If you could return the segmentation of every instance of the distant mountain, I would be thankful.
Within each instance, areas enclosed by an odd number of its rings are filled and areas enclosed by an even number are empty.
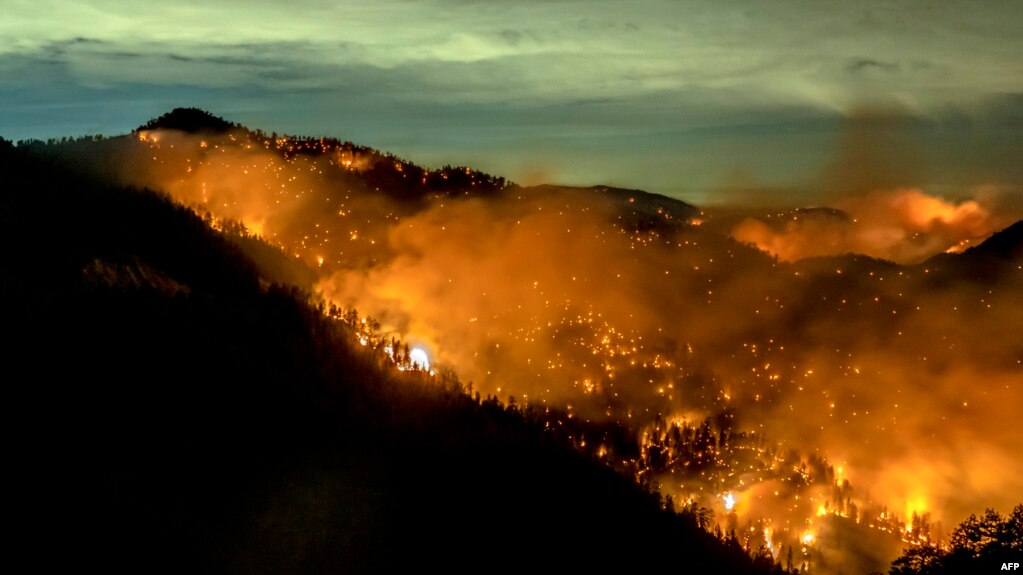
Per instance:
[[[851,220],[849,214],[842,210],[826,207],[808,207],[804,208],[799,208],[775,214],[768,214],[761,219],[775,229],[784,229],[785,225],[792,222],[806,221],[828,223],[849,223]]]
[[[555,193],[565,193],[579,202],[580,206],[606,206],[612,211],[618,214],[618,224],[626,229],[638,231],[653,230],[672,231],[692,224],[699,219],[702,213],[700,209],[683,201],[665,196],[640,190],[627,189],[604,186],[579,187],[547,185],[509,189],[508,194],[523,193],[539,195]]]

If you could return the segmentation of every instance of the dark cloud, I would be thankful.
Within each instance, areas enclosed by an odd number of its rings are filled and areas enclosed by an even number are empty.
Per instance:
[[[229,8],[212,6],[169,20],[146,41],[124,30],[123,19],[98,16],[89,29],[69,22],[45,35],[38,19],[23,17],[25,34],[39,36],[0,56],[0,90],[20,96],[4,101],[5,106],[60,104],[67,94],[101,99],[81,105],[111,119],[117,114],[103,99],[138,94],[138,108],[157,113],[166,93],[190,94],[194,101],[174,101],[177,106],[210,102],[212,111],[293,133],[331,134],[376,144],[428,163],[475,163],[514,178],[542,163],[562,166],[546,172],[575,185],[606,181],[704,200],[717,187],[726,188],[737,173],[752,174],[752,189],[806,190],[848,118],[856,118],[858,100],[891,102],[918,123],[893,131],[920,164],[911,170],[934,182],[1021,181],[1008,161],[1021,149],[1019,106],[999,94],[1018,93],[1017,39],[1003,33],[1017,17],[995,4],[973,13],[942,7],[926,10],[869,3],[810,14],[781,5],[715,7],[699,3],[656,3],[625,9],[616,5],[590,10],[571,2],[519,4],[438,2],[404,6],[400,20],[386,6],[335,12],[323,7],[287,11],[267,2],[234,13],[234,25],[204,38],[202,32]],[[0,130],[20,136],[62,132],[58,122],[78,125],[84,122],[55,113],[29,121],[6,118]],[[87,122],[114,132],[130,128],[147,118]],[[897,173],[907,172],[902,160],[890,162]],[[445,14],[445,18],[422,20],[416,14]]]
[[[902,67],[897,63],[883,62],[872,59],[855,59],[847,65],[847,70],[857,73],[872,69],[884,72],[898,72]]]
[[[522,33],[518,31],[509,29],[504,29],[499,32],[500,37],[505,40],[509,44],[513,46],[519,44],[523,37]]]

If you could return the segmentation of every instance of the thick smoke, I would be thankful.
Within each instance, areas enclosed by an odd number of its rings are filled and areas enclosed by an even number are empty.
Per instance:
[[[754,214],[733,227],[730,234],[740,242],[752,244],[784,261],[852,253],[903,263],[917,263],[941,252],[963,250],[1023,217],[1023,207],[1020,203],[1021,190],[1000,183],[989,174],[975,174],[972,186],[928,181],[924,150],[918,149],[921,138],[937,135],[923,120],[909,115],[905,110],[861,108],[847,115],[830,160],[809,185],[817,191],[806,201],[822,208]]]
[[[874,191],[834,202],[835,211],[800,210],[758,218],[746,218],[731,231],[738,241],[752,244],[784,261],[794,261],[807,258],[855,253],[902,263],[916,263],[941,252],[950,251],[957,252],[976,244],[1014,221],[1011,214],[996,212],[993,208],[998,198],[982,187],[973,199],[950,201],[930,195],[919,189],[899,188]]]
[[[889,187],[829,198],[830,210],[808,210],[743,221],[730,238],[691,224],[683,204],[652,206],[649,196],[621,190],[511,187],[485,194],[436,194],[399,202],[358,177],[378,159],[361,158],[357,171],[337,154],[284,156],[269,143],[239,135],[214,139],[159,132],[135,143],[128,180],[164,189],[182,201],[244,223],[320,271],[318,289],[326,299],[376,318],[384,331],[429,351],[431,363],[452,367],[477,390],[526,403],[567,406],[582,418],[618,421],[642,430],[659,416],[694,421],[731,409],[736,427],[765,434],[772,443],[826,456],[856,487],[856,500],[886,505],[901,516],[927,512],[949,524],[985,506],[1012,506],[1023,491],[1023,430],[1015,407],[1023,403],[1023,275],[1018,260],[984,280],[959,277],[960,258],[924,261],[928,256],[974,244],[1012,222],[992,195],[948,202],[916,188]],[[739,499],[734,511],[739,522],[774,514],[774,529],[826,529],[811,506],[776,498],[777,485],[750,476],[730,487]],[[796,261],[850,252],[919,265],[904,266],[852,258]],[[665,480],[662,486],[684,498],[692,493]],[[725,517],[715,492],[705,497]]]

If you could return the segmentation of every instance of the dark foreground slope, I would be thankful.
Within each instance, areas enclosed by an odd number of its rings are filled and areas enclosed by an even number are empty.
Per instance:
[[[115,572],[392,572],[399,568],[438,566],[448,571],[550,570],[556,566],[572,568],[667,565],[680,572],[759,572],[742,549],[721,543],[695,526],[693,519],[663,511],[659,499],[569,448],[517,412],[490,401],[477,402],[455,389],[380,365],[352,343],[344,325],[323,316],[291,288],[270,286],[235,244],[159,194],[110,187],[81,177],[7,146],[0,146],[0,244],[4,253],[0,289],[4,310],[2,363],[8,436],[11,522],[19,534],[11,546],[41,572],[63,563]]]

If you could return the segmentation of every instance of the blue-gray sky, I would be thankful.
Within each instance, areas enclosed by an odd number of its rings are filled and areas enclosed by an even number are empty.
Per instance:
[[[12,139],[93,133],[120,134],[176,106],[198,106],[234,121],[280,133],[335,136],[387,150],[424,165],[467,164],[524,182],[601,183],[640,188],[708,202],[728,190],[804,191],[819,185],[851,127],[865,110],[899,116],[900,155],[909,149],[914,160],[914,183],[949,190],[982,183],[1018,187],[1023,180],[1023,7],[1018,1],[905,2],[748,1],[476,1],[461,0],[345,2],[193,1],[146,3],[124,0],[5,0],[0,29],[0,135]]]

